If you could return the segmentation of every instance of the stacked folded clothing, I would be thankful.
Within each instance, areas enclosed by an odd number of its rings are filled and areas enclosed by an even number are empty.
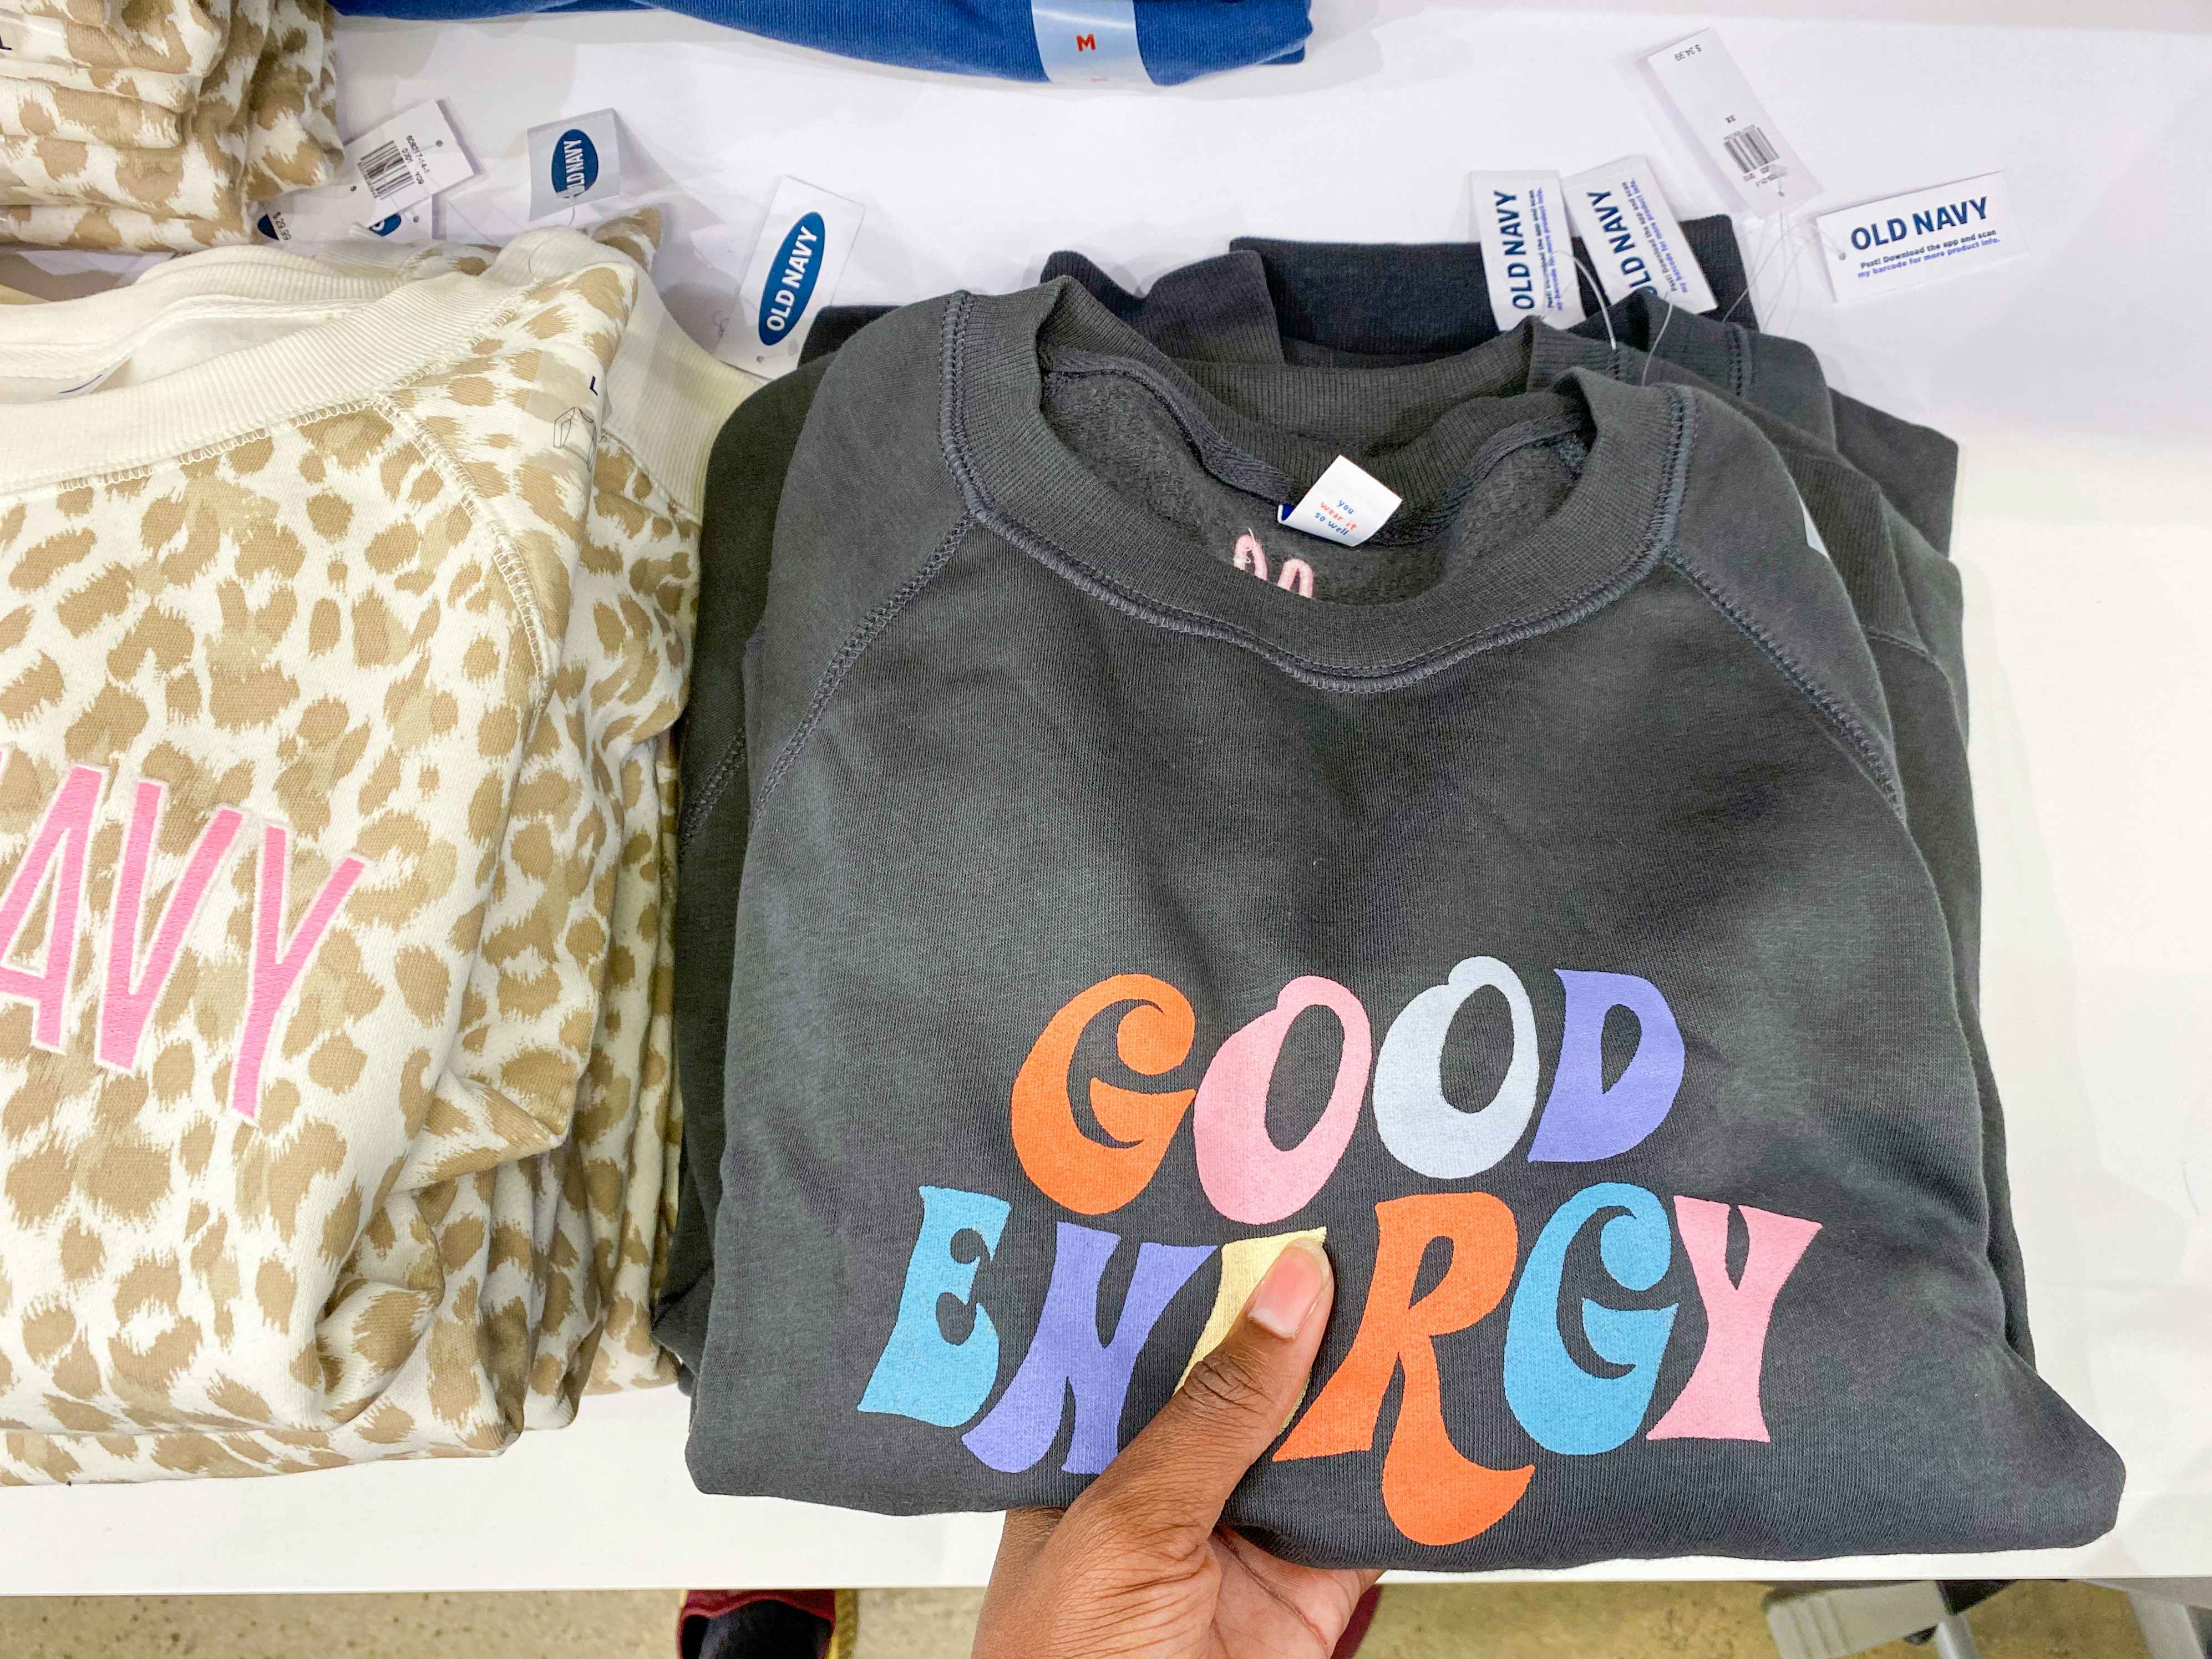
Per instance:
[[[659,1332],[696,1375],[688,1461],[702,1489],[908,1512],[1068,1504],[1166,1398],[1289,1237],[1322,1239],[1339,1289],[1310,1395],[1227,1505],[1229,1525],[1304,1563],[1477,1570],[1692,1554],[1772,1558],[2079,1545],[2112,1526],[2124,1470],[2036,1369],[1978,991],[1979,902],[1958,574],[1948,558],[1955,447],[1833,391],[1810,349],[1751,329],[1733,247],[1700,247],[1718,314],[1694,317],[1637,294],[1568,333],[1491,317],[1476,249],[1244,242],[1136,297],[1070,254],[1024,294],[950,296],[878,317],[739,409],[715,447],[685,758],[677,1011],[690,1157]]]
[[[754,34],[848,57],[902,67],[1033,82],[1084,77],[1094,58],[1115,58],[1122,76],[1170,86],[1226,69],[1299,61],[1310,31],[1310,0],[1131,0],[1117,37],[1113,0],[933,0],[896,7],[842,0],[667,0],[666,8]],[[538,12],[626,9],[641,0],[341,0],[345,14],[438,21]],[[1054,65],[1048,65],[1044,42],[1054,42]]]
[[[751,385],[684,338],[641,273],[658,227],[635,220],[589,237],[548,231],[489,249],[230,249],[160,266],[128,289],[0,313],[0,568],[25,605],[0,647],[7,701],[0,761],[0,1143],[7,1289],[0,1306],[0,1483],[283,1472],[398,1455],[482,1454],[572,1417],[581,1393],[668,1380],[647,1325],[676,1193],[671,942],[678,717],[688,675],[701,493],[712,437]]]
[[[104,250],[183,251],[249,240],[254,204],[331,178],[342,158],[335,124],[331,12],[324,0],[128,0],[107,8],[89,0],[17,0],[0,15],[0,241]]]

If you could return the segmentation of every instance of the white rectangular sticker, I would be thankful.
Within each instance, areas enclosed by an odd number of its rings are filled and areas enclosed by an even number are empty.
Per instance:
[[[1821,187],[1768,112],[1716,31],[1709,28],[1650,55],[1646,61],[1687,128],[1750,211],[1762,216],[1808,204],[1821,194]]]
[[[1150,84],[1139,48],[1135,0],[1031,0],[1033,33],[1047,80],[1058,84],[1119,83]]]
[[[1821,215],[1815,222],[1834,295],[1841,301],[1893,292],[1984,269],[2023,255],[2024,240],[2011,216],[2003,173],[1994,173]]]
[[[588,114],[533,127],[526,134],[532,182],[530,216],[533,221],[579,204],[620,195],[622,167],[618,118],[614,109],[604,109]]]
[[[344,145],[343,153],[351,176],[324,189],[346,188],[358,201],[357,222],[368,224],[426,200],[440,191],[475,176],[477,171],[439,103],[434,100],[398,115]]]
[[[1504,330],[1527,316],[1561,329],[1584,319],[1560,177],[1556,173],[1477,172],[1470,178],[1474,220],[1483,253],[1486,283],[1497,326]]]
[[[805,337],[819,310],[831,302],[865,214],[861,204],[788,176],[781,181],[753,251],[734,309],[723,331],[716,354],[722,362],[764,377],[778,377],[798,366]]]
[[[1385,524],[1401,505],[1403,499],[1341,454],[1326,470],[1297,505],[1279,507],[1279,521],[1291,527],[1349,546],[1362,545]]]
[[[1565,180],[1570,211],[1607,301],[1617,302],[1638,289],[1650,289],[1674,304],[1697,313],[1713,310],[1716,301],[1646,158],[1632,155]]]
[[[432,239],[432,204],[427,202],[386,215],[373,224],[362,225],[356,220],[356,204],[349,194],[325,188],[294,192],[263,205],[255,227],[268,240],[281,243],[315,243],[356,238],[388,240],[396,243],[422,243]]]

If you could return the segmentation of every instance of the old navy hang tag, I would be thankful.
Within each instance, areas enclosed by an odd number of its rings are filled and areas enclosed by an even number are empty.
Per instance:
[[[2024,255],[2024,240],[2010,211],[2004,174],[1994,173],[1821,215],[1815,222],[1832,290],[1839,301],[1884,295],[1987,268]]]
[[[779,377],[798,367],[805,337],[819,311],[831,302],[865,214],[861,204],[796,179],[782,179],[758,238],[734,307],[715,352],[723,362],[764,377]]]
[[[1570,213],[1595,271],[1598,284],[1609,301],[1618,302],[1638,289],[1650,289],[1672,303],[1698,313],[1713,310],[1716,301],[1646,157],[1632,155],[1565,180]]]
[[[1040,59],[1047,79],[1056,84],[1150,84],[1139,47],[1135,0],[1031,0],[1032,24]]]
[[[1362,545],[1384,525],[1401,504],[1402,498],[1344,456],[1338,456],[1297,505],[1279,507],[1279,521],[1290,527],[1348,546]]]
[[[1569,328],[1585,318],[1573,262],[1571,235],[1561,181],[1557,173],[1479,172],[1470,175],[1474,222],[1483,253],[1485,277],[1494,319],[1501,330],[1530,316],[1553,327]]]
[[[1804,205],[1821,194],[1821,187],[1758,97],[1716,30],[1706,29],[1649,56],[1646,61],[1688,131],[1752,214],[1764,216]]]
[[[603,110],[534,127],[527,134],[531,185],[531,217],[533,221],[580,204],[620,195],[622,170],[619,124],[615,110]]]

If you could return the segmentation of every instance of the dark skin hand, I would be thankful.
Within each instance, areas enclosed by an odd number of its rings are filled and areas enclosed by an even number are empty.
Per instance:
[[[1218,1524],[1230,1492],[1277,1437],[1304,1394],[1334,1295],[1333,1274],[1321,1249],[1299,1240],[1279,1255],[1224,1342],[1198,1364],[1172,1399],[1069,1509],[1009,1513],[979,1621],[974,1659],[1328,1659],[1376,1571],[1325,1571],[1290,1565]]]

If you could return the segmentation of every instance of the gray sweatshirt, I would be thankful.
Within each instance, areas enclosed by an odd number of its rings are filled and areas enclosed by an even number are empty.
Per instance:
[[[1295,1559],[1475,1568],[1683,1553],[1788,1557],[2078,1544],[2111,1525],[2119,1462],[2006,1342],[1974,1068],[1942,897],[1914,838],[1885,684],[1838,569],[1810,550],[1790,470],[1744,416],[1690,386],[1623,384],[1583,370],[1540,392],[1481,384],[1463,359],[1380,374],[1291,371],[1218,396],[1067,285],[908,307],[854,339],[826,374],[785,479],[763,617],[744,676],[748,834],[732,951],[722,1193],[689,1460],[701,1486],[907,1512],[1066,1502],[1170,1393],[1218,1310],[1285,1232],[1323,1230],[1339,1296],[1308,1402],[1231,1502],[1228,1521]],[[1343,452],[1406,499],[1365,547],[1285,546],[1273,516]]]

